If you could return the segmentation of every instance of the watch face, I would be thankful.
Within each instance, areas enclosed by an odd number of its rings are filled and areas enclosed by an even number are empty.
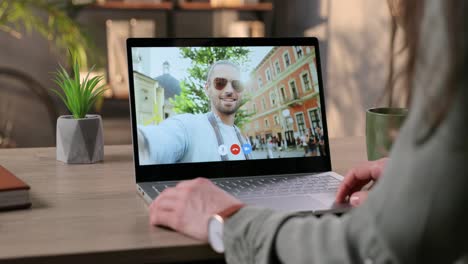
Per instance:
[[[209,242],[215,252],[219,253],[223,253],[224,251],[223,234],[223,223],[222,218],[217,215],[214,216],[209,219],[208,230],[208,238]]]

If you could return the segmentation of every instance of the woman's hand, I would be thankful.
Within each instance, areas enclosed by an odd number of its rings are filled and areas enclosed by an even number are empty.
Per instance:
[[[206,242],[208,239],[208,221],[211,216],[229,207],[238,204],[242,204],[239,200],[219,188],[206,178],[199,178],[192,180],[179,182],[176,187],[165,189],[153,202],[150,206],[150,223],[153,225],[159,225],[169,227],[177,231],[192,237]]]
[[[347,201],[349,196],[349,201],[352,206],[357,206],[367,199],[368,191],[361,191],[362,187],[363,187],[371,181],[377,181],[381,176],[388,159],[389,158],[383,158],[375,161],[369,161],[362,164],[350,170],[346,175],[344,179],[338,189],[336,197],[336,201],[339,203],[343,203]]]

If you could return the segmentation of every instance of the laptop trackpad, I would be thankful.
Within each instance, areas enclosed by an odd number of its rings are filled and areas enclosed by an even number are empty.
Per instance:
[[[278,197],[256,198],[248,198],[244,199],[240,198],[240,200],[247,204],[261,207],[265,207],[277,210],[286,211],[311,211],[329,209],[326,205],[308,195],[304,195],[302,196],[294,196]]]

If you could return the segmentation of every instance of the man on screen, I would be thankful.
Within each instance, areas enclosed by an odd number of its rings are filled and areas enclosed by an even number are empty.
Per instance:
[[[138,144],[140,164],[163,164],[193,162],[202,162],[228,160],[241,160],[250,159],[251,146],[241,134],[239,128],[234,125],[235,115],[240,106],[242,97],[243,87],[240,80],[241,75],[239,66],[229,61],[218,61],[213,64],[208,73],[205,91],[210,100],[211,111],[204,114],[181,114],[165,120],[158,125],[142,126],[138,127]]]

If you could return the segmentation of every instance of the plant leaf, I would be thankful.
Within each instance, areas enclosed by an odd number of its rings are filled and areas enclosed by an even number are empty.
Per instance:
[[[91,110],[91,108],[98,98],[100,98],[106,89],[104,89],[105,85],[95,88],[104,78],[104,76],[97,76],[90,78],[90,73],[94,70],[95,66],[93,65],[87,73],[84,79],[81,81],[80,70],[81,66],[77,57],[70,51],[69,51],[73,58],[72,70],[73,76],[72,78],[66,69],[61,64],[54,74],[54,82],[63,90],[63,95],[56,90],[53,91],[55,92],[65,104],[75,119],[76,118],[85,118],[87,113]]]

